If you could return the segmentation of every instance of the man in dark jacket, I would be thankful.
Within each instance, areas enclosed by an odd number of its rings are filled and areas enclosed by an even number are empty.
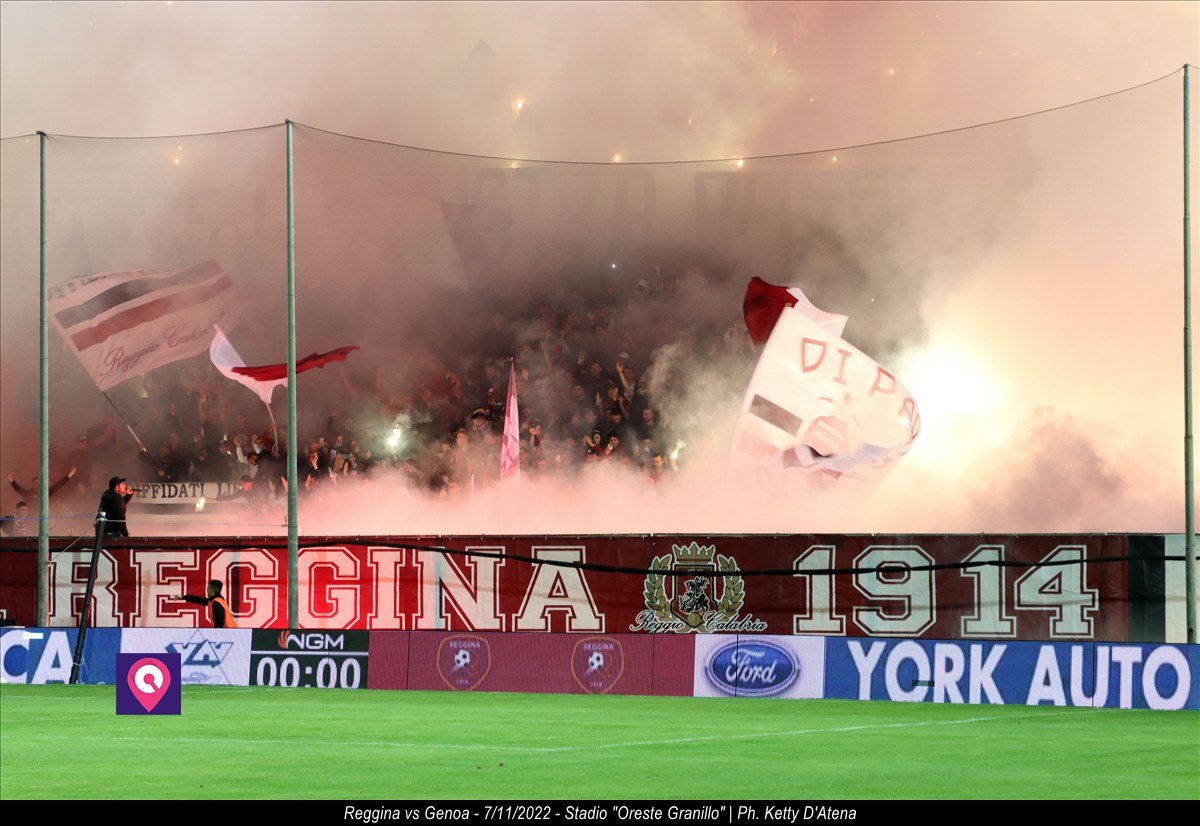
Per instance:
[[[7,482],[22,498],[13,517],[6,517],[0,521],[0,532],[10,535],[37,535],[39,528],[38,519],[48,514],[49,510],[40,507],[38,477],[34,477],[30,488],[25,488],[18,483],[12,473],[7,473]],[[49,486],[48,491],[49,497],[53,498],[77,473],[77,468],[71,467],[67,474],[61,479]],[[30,501],[36,505],[39,513],[37,518],[29,519]]]
[[[7,480],[11,487],[21,496],[28,500],[35,500],[38,496],[38,485],[39,477],[35,476],[31,484],[32,488],[25,488],[15,481],[14,473],[9,472],[7,476]],[[51,484],[48,489],[48,495],[52,497],[77,474],[77,467],[71,467],[67,474],[61,479]]]
[[[105,514],[106,520],[104,527],[104,535],[130,537],[127,525],[126,516],[127,505],[134,495],[133,490],[127,485],[124,477],[114,476],[109,480],[108,489],[102,494],[99,505],[99,510]]]

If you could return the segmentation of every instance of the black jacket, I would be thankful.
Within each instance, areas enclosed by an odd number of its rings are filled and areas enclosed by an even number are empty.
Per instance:
[[[129,537],[126,519],[126,508],[128,501],[133,497],[132,493],[123,496],[114,489],[108,489],[102,494],[98,509],[106,514],[106,520],[104,534],[108,536],[120,536]]]

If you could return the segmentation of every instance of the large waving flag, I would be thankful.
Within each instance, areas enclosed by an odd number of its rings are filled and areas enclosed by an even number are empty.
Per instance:
[[[841,337],[847,318],[815,307],[798,288],[777,287],[754,277],[748,286],[743,308],[753,341],[766,343],[744,397],[731,451],[731,467],[736,477],[754,476],[771,487],[781,488],[788,479],[802,477],[807,472],[820,474],[826,480],[860,476],[890,467],[909,450],[920,429],[920,416],[914,399],[891,373]]]
[[[287,363],[258,366],[246,366],[220,328],[214,325],[215,334],[210,349],[210,357],[215,367],[226,377],[243,385],[260,397],[264,404],[270,406],[275,387],[287,386]],[[325,353],[314,353],[297,361],[296,368],[297,375],[308,370],[320,368],[329,363],[344,360],[358,346],[347,346]]]
[[[257,366],[242,366],[233,368],[233,372],[238,375],[257,382],[272,382],[282,380],[286,385],[287,369],[287,362],[276,364]],[[313,369],[317,369],[336,361],[344,361],[352,351],[361,349],[357,346],[346,346],[324,353],[314,353],[297,360],[296,367],[297,374]]]
[[[501,463],[500,474],[501,480],[520,476],[520,428],[514,365],[510,361],[510,373],[505,414],[505,418],[501,449]]]
[[[53,324],[102,392],[170,362],[197,355],[210,346],[213,324],[221,323],[229,327],[239,322],[241,314],[236,288],[218,263],[211,260],[176,269],[149,269],[91,274],[54,285],[49,291],[48,311]]]
[[[245,363],[218,325],[213,325],[215,332],[210,348],[210,358],[215,367],[227,378],[245,386],[257,395],[269,407],[276,387],[286,386],[286,372],[283,379],[268,381],[257,381],[235,372],[237,368],[245,367]]]

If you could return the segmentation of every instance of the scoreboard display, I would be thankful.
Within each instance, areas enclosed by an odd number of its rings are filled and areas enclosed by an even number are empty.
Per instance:
[[[368,654],[368,631],[306,631],[255,629],[252,633],[252,647],[250,669],[251,684],[261,686],[335,688],[358,688],[367,686]]]

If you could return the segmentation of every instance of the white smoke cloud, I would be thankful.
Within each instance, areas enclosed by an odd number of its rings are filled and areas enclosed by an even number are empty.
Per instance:
[[[818,183],[833,169],[886,172],[883,183],[806,205],[797,250],[755,250],[730,242],[707,255],[666,243],[654,253],[683,272],[678,311],[719,332],[739,323],[741,286],[750,275],[803,285],[819,306],[852,315],[846,336],[897,372],[921,404],[925,427],[911,455],[875,490],[832,491],[795,502],[764,501],[723,486],[724,439],[748,369],[747,359],[712,362],[668,341],[655,361],[689,365],[686,381],[669,396],[674,419],[689,421],[683,474],[657,491],[612,469],[589,468],[567,487],[528,480],[520,492],[479,488],[472,500],[435,501],[383,480],[337,504],[305,503],[305,532],[714,531],[1179,530],[1182,525],[1179,186],[1178,78],[1142,91],[1039,118],[887,148],[821,154],[795,163]],[[9,3],[0,6],[0,118],[5,136],[28,133],[144,135],[218,131],[294,119],[345,133],[458,152],[605,162],[746,157],[854,145],[989,121],[1110,92],[1196,64],[1197,5],[1172,3],[1030,4],[855,3],[683,4]],[[451,330],[421,310],[467,283],[455,258],[388,237],[387,212],[360,208],[390,197],[394,179],[358,183],[359,206],[326,216],[321,234],[301,232],[311,266],[338,276],[306,288],[300,326],[314,350],[353,331],[371,344],[350,368],[368,384],[377,367],[391,390],[411,392],[413,350],[465,357],[472,342],[454,333],[487,325],[493,308],[481,297]],[[29,330],[13,280],[26,284],[37,253],[10,193],[28,194],[30,150],[5,147],[5,353],[28,354]],[[35,464],[27,438],[36,410],[27,397],[5,402],[3,465],[27,477]],[[65,438],[108,408],[86,385],[72,385],[56,397],[56,439]],[[320,143],[330,193],[357,163],[370,170],[375,150],[354,143]],[[541,252],[575,266],[554,302],[583,312],[587,301],[571,291],[594,283],[579,247],[545,245]],[[302,388],[309,430],[344,393],[333,371]],[[534,339],[532,285],[545,285],[546,271],[512,274],[521,291],[506,308]],[[266,295],[249,356],[273,360],[278,300]],[[416,297],[380,324],[372,317],[379,284],[411,284]],[[452,181],[454,164],[406,159],[392,169]],[[267,189],[267,228],[277,228],[276,183]],[[265,273],[279,273],[280,248],[261,255]],[[79,211],[81,225],[105,208],[102,197]],[[654,327],[653,313],[633,313],[627,327]],[[6,374],[5,387],[31,386],[27,373]],[[85,420],[63,423],[57,412],[69,408]],[[247,179],[278,172],[256,162]]]

